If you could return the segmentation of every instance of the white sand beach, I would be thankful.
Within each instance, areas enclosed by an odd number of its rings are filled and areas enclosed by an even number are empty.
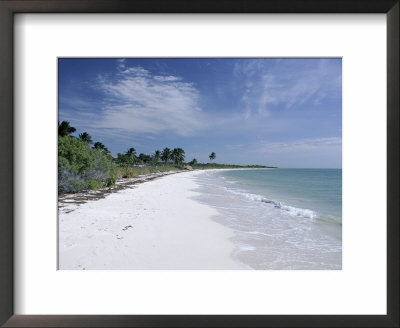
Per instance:
[[[191,198],[197,195],[194,175],[203,174],[200,170],[169,175],[139,184],[133,187],[108,194],[104,199],[90,200],[85,203],[68,205],[68,209],[61,209],[59,215],[59,269],[66,270],[115,269],[119,270],[132,269],[184,269],[188,270],[209,269],[246,269],[230,257],[235,245],[229,240],[234,235],[230,229],[212,220],[213,216],[217,214],[216,210]]]

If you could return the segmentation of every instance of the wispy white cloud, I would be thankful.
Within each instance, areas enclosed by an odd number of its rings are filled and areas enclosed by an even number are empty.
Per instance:
[[[154,76],[153,78],[156,80],[161,82],[176,81],[182,80],[182,78],[174,76]]]
[[[268,62],[255,60],[236,62],[234,70],[237,81],[242,87],[243,91],[242,100],[245,107],[244,113],[247,119],[252,115],[257,114],[267,117],[274,108],[285,109],[295,109],[300,105],[308,104],[313,105],[319,105],[323,99],[332,97],[336,98],[340,96],[341,88],[341,77],[340,70],[332,66],[325,60],[320,60],[317,65],[309,66],[293,67],[288,63],[285,69],[285,65],[272,65]]]
[[[199,93],[192,83],[183,82],[181,77],[169,75],[167,76],[153,75],[147,70],[141,67],[127,67],[125,60],[117,60],[117,73],[114,77],[100,75],[94,87],[103,94],[102,106],[101,110],[92,111],[83,113],[74,112],[75,117],[71,120],[86,126],[91,130],[105,129],[114,133],[136,135],[164,133],[171,132],[178,135],[185,136],[194,134],[204,126],[204,114],[198,104]]]

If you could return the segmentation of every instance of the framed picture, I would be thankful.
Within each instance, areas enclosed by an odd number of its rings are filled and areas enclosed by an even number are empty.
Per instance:
[[[304,2],[290,0],[281,2],[252,2],[208,3],[112,1],[71,2],[65,1],[1,1],[1,105],[1,230],[1,323],[7,326],[208,326],[378,326],[398,326],[398,206],[399,102],[398,89],[399,1]]]

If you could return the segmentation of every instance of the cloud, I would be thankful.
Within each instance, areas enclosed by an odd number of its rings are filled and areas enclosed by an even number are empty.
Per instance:
[[[153,78],[156,80],[161,82],[176,81],[182,80],[182,78],[174,76],[154,76]]]
[[[125,60],[117,60],[116,73],[112,76],[100,75],[94,87],[102,96],[101,109],[84,113],[75,111],[73,121],[78,122],[92,130],[102,129],[121,134],[137,135],[166,133],[170,132],[183,136],[194,135],[204,124],[204,115],[198,104],[199,98],[199,93],[192,83],[183,82],[181,77],[175,76],[168,76],[152,75],[151,72],[139,66],[128,67]]]
[[[290,109],[294,110],[303,105],[314,106],[318,105],[325,99],[333,98],[338,100],[341,96],[341,71],[338,67],[337,63],[333,63],[323,59],[310,61],[303,59],[279,61],[279,65],[271,64],[271,61],[256,60],[244,61],[239,61],[235,64],[234,71],[239,87],[243,89],[242,101],[245,106],[245,117],[248,118],[252,115],[257,114],[264,116],[268,116],[274,110],[286,110]]]

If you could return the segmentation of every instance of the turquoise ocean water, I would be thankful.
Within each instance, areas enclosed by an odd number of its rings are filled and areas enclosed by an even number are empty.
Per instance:
[[[342,169],[257,169],[255,170],[238,170],[208,171],[197,177],[201,194],[196,199],[217,209],[219,214],[215,220],[233,230],[235,235],[232,240],[235,245],[234,258],[244,266],[250,269],[317,270],[329,269],[338,270],[342,265]]]

